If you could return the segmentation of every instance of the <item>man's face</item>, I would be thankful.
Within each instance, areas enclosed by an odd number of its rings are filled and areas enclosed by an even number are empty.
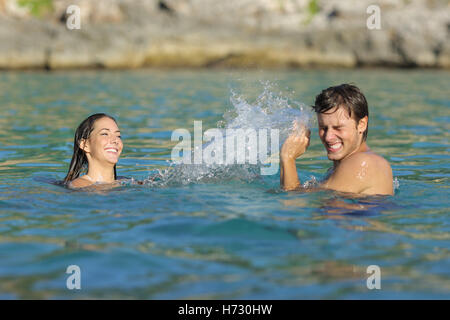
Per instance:
[[[324,113],[317,113],[319,132],[319,136],[327,151],[328,160],[339,161],[345,159],[356,151],[362,143],[362,136],[359,132],[365,130],[365,124],[361,124],[362,120],[358,126],[355,120],[349,116],[347,110],[343,107],[336,107]]]

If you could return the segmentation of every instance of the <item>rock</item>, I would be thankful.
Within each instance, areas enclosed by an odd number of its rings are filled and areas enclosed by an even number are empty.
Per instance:
[[[381,11],[381,30],[369,30],[366,25],[367,16],[366,9],[374,1],[368,0],[350,1],[278,0],[216,0],[63,0],[53,1],[52,11],[41,17],[34,17],[27,9],[17,5],[17,0],[0,0],[0,69],[33,68],[61,69],[66,68],[134,68],[154,66],[161,67],[285,67],[338,66],[343,67],[374,66],[419,67],[450,68],[450,63],[448,2],[444,0],[413,0],[406,2],[387,0],[377,1]],[[67,6],[77,4],[81,10],[81,30],[68,30],[65,25]]]

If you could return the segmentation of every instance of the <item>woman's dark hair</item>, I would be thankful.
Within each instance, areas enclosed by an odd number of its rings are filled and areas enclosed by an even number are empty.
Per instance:
[[[111,119],[117,123],[117,122],[113,117],[103,113],[98,113],[90,116],[83,121],[78,127],[75,133],[74,142],[73,154],[68,173],[67,174],[63,181],[65,184],[79,177],[79,176],[83,169],[87,170],[88,162],[84,149],[83,151],[80,146],[82,140],[87,140],[92,132],[93,131],[95,122],[100,119],[106,117]],[[114,179],[117,179],[116,166],[114,166]]]
[[[344,106],[348,112],[350,117],[352,117],[358,124],[360,119],[364,118],[365,116],[369,117],[368,104],[366,98],[359,88],[354,85],[348,84],[341,84],[341,85],[330,87],[324,90],[318,95],[316,97],[314,106],[311,106],[316,113],[324,113],[336,107]],[[368,130],[368,123],[367,127],[363,134],[363,141],[367,140]]]

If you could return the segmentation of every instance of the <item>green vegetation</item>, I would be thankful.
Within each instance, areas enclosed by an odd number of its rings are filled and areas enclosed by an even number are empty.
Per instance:
[[[41,16],[47,12],[52,11],[53,7],[53,0],[18,0],[18,2],[17,2],[19,6],[27,8],[31,14],[38,17]]]
[[[318,2],[318,0],[310,0],[308,3],[307,9],[308,15],[304,22],[304,24],[309,24],[313,18],[318,12],[319,14],[320,8]]]
[[[318,0],[310,0],[308,4],[308,11],[309,15],[311,18],[319,12],[320,10],[318,3]]]

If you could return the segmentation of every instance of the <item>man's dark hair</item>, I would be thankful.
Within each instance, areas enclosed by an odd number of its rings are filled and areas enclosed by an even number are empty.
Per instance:
[[[365,97],[358,87],[350,84],[341,84],[341,85],[330,87],[323,90],[320,94],[316,96],[315,103],[312,107],[316,113],[325,113],[333,108],[343,106],[348,112],[350,117],[352,117],[358,124],[360,119],[364,118],[365,116],[369,116],[368,105]],[[363,134],[363,141],[367,140],[368,128],[368,123],[367,128]]]

